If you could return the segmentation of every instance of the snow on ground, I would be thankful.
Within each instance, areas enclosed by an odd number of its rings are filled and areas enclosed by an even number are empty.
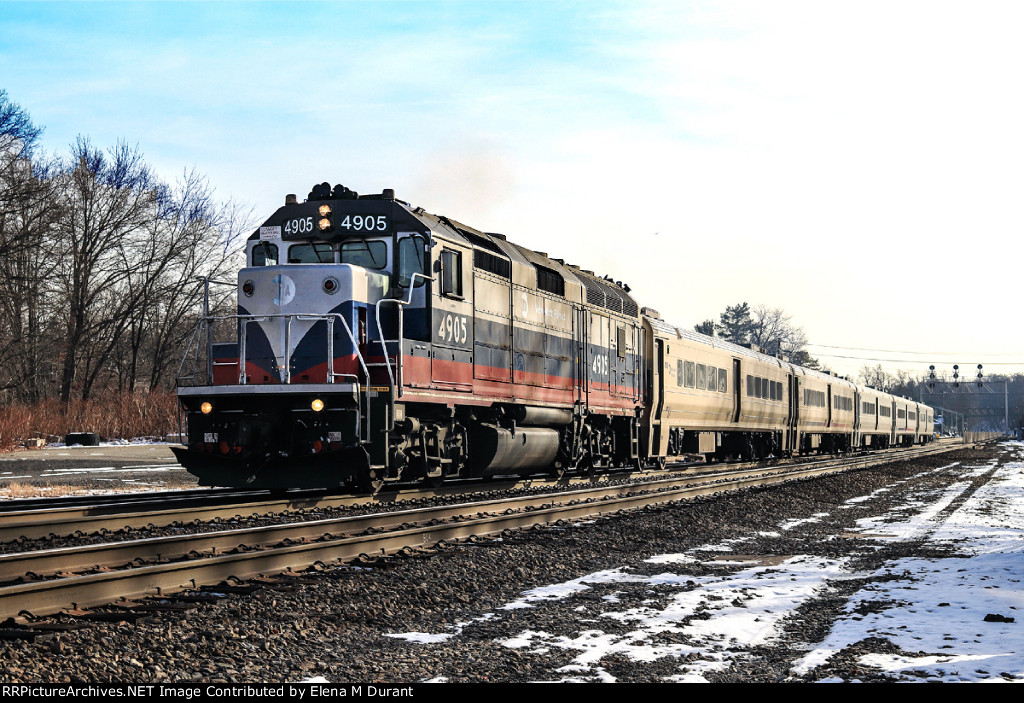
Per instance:
[[[671,588],[671,596],[642,601],[605,597],[606,608],[600,617],[618,626],[604,628],[600,619],[581,620],[572,634],[526,630],[500,641],[507,648],[538,654],[559,650],[573,654],[573,664],[552,674],[551,681],[611,681],[615,679],[599,664],[604,657],[624,657],[644,663],[671,657],[678,661],[677,672],[666,681],[705,681],[705,674],[748,656],[743,649],[779,640],[783,621],[805,602],[830,592],[830,581],[867,578],[868,585],[853,595],[823,642],[805,645],[807,654],[792,664],[791,673],[798,676],[815,669],[843,648],[870,637],[885,637],[906,653],[921,652],[920,656],[862,655],[859,665],[892,673],[913,672],[911,680],[966,681],[1024,679],[1024,460],[1004,464],[982,488],[971,494],[969,478],[992,471],[995,465],[962,468],[965,477],[939,494],[922,492],[891,513],[860,521],[857,531],[879,542],[919,540],[954,548],[959,558],[892,560],[875,574],[853,571],[850,560],[796,555],[783,561],[743,559],[709,562],[717,565],[738,564],[746,568],[709,576],[694,576],[671,571],[702,560],[702,551],[742,553],[742,540],[700,546],[684,554],[665,554],[648,560],[667,569],[653,577],[630,573],[627,568],[608,569],[564,583],[532,589],[503,609],[570,607],[568,597],[599,585],[622,585],[623,591],[657,587],[660,594]],[[406,633],[390,635],[424,643],[459,635],[460,625],[447,634]],[[828,516],[820,513],[806,520],[778,524],[779,532]],[[1013,442],[1014,459],[1024,459],[1024,443]],[[989,614],[1016,619],[1013,623],[984,621]],[[950,470],[953,464],[930,471]]]
[[[914,518],[897,523],[884,517],[862,522],[861,529],[881,540],[901,540],[924,537],[935,543],[955,545],[963,558],[897,560],[886,565],[880,574],[893,580],[880,580],[851,598],[844,615],[834,625],[828,637],[793,667],[795,674],[808,670],[845,646],[870,636],[884,636],[905,651],[930,653],[915,657],[871,655],[862,658],[862,664],[892,672],[909,671],[922,672],[933,680],[970,681],[1001,679],[1004,672],[1014,677],[1024,677],[1024,475],[1024,462],[1005,464],[992,479],[949,516],[937,515],[963,486],[952,486],[943,497]],[[881,600],[894,604],[882,612],[859,616],[856,611],[864,602]],[[1015,619],[1013,623],[984,621],[989,614]],[[1024,458],[1024,444],[1015,442],[1017,458]],[[978,467],[975,471],[984,473],[992,467]]]
[[[194,482],[171,454],[168,443],[139,438],[131,440],[116,440],[92,446],[53,444],[43,448],[11,452],[0,455],[0,500],[22,498],[73,495],[121,493],[134,490],[155,490],[194,487]]]

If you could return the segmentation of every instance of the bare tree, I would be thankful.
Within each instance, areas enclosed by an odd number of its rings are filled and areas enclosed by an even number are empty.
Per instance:
[[[802,328],[792,326],[791,317],[779,308],[770,308],[764,305],[759,305],[754,308],[753,315],[754,323],[751,335],[751,341],[768,354],[787,356],[803,349],[807,343],[807,338]]]
[[[0,89],[0,221],[17,210],[19,204],[25,197],[25,193],[33,190],[30,158],[35,148],[42,129],[33,124],[27,112],[8,99],[6,91]]]
[[[33,403],[60,396],[69,419],[90,395],[115,388],[142,406],[154,399],[158,408],[166,405],[167,395],[135,393],[170,387],[183,342],[194,329],[203,292],[198,276],[227,279],[239,263],[242,236],[252,229],[251,215],[234,203],[217,203],[208,182],[193,170],[170,186],[157,180],[137,149],[122,142],[107,150],[95,148],[87,137],[79,137],[64,158],[47,158],[37,147],[41,129],[0,89],[0,400]],[[104,407],[126,407],[115,402]]]
[[[251,218],[233,203],[217,204],[213,198],[213,191],[204,177],[193,171],[185,174],[172,188],[166,188],[160,203],[160,212],[147,227],[147,236],[136,244],[131,260],[124,263],[130,272],[124,283],[136,303],[129,312],[129,327],[122,353],[114,356],[121,367],[121,387],[132,391],[144,375],[151,389],[160,385],[161,380],[170,381],[168,366],[175,361],[185,337],[191,332],[202,295],[198,277],[225,278],[229,270],[236,268],[242,232],[251,227]]]
[[[34,125],[25,111],[8,99],[5,91],[0,90],[0,272],[5,292],[0,297],[0,388],[18,398],[37,399],[45,393],[44,382],[52,353],[43,340],[50,316],[46,301],[46,283],[52,270],[52,261],[45,253],[51,233],[52,216],[60,206],[55,201],[52,176],[53,163],[35,155],[35,148],[41,129]]]
[[[69,161],[61,178],[62,196],[66,205],[59,223],[60,239],[62,245],[60,274],[67,317],[60,397],[65,404],[70,401],[77,378],[82,377],[81,397],[87,399],[102,366],[127,325],[127,314],[135,302],[119,294],[119,285],[129,277],[126,251],[158,210],[159,191],[150,170],[137,149],[120,143],[105,153],[92,146],[88,139],[80,137],[73,146]]]
[[[782,357],[794,363],[813,368],[820,368],[818,362],[807,354],[805,348],[808,342],[807,336],[803,329],[792,324],[791,317],[779,308],[771,308],[765,305],[757,305],[752,310],[746,302],[727,307],[720,317],[720,321],[715,327],[715,331],[723,338],[738,344],[754,345],[765,353]]]
[[[889,392],[894,384],[894,380],[890,374],[883,368],[881,364],[872,367],[868,365],[864,365],[858,374],[858,378],[863,384],[884,392]]]
[[[909,371],[901,369],[891,372],[884,369],[880,363],[874,366],[864,365],[858,374],[858,379],[865,385],[898,396],[915,397],[917,392],[917,382]]]
[[[54,187],[45,165],[33,168],[31,187],[22,187],[22,198],[0,221],[0,241],[10,245],[0,245],[4,252],[0,257],[0,276],[4,283],[4,293],[0,298],[0,383],[17,397],[28,400],[38,400],[46,395],[46,385],[54,368],[55,356],[52,345],[45,340],[54,338],[56,318],[51,287],[56,262],[49,253],[53,239]]]

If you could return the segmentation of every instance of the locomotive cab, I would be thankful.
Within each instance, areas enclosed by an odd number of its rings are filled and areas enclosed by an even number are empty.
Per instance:
[[[333,486],[374,479],[371,462],[384,463],[386,456],[370,456],[365,448],[387,431],[397,366],[392,362],[401,335],[423,338],[426,333],[424,284],[429,234],[387,193],[358,200],[352,192],[322,192],[319,185],[304,204],[292,197],[251,236],[246,247],[246,266],[237,274],[237,314],[215,316],[205,309],[197,337],[205,336],[206,346],[196,343],[191,374],[179,373],[179,396],[187,423],[187,448],[176,451],[180,462],[207,485],[294,486]],[[290,470],[297,461],[305,465],[298,479]]]

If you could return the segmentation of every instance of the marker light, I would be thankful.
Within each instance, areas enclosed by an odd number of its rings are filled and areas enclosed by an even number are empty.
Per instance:
[[[201,412],[204,414],[209,414],[212,410],[212,404],[209,402],[203,402],[200,407]]]
[[[311,404],[312,411],[319,412],[324,408],[324,402],[320,399],[314,399]]]

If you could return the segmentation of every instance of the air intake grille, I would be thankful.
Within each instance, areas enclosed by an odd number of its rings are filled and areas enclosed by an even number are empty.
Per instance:
[[[474,250],[474,264],[476,268],[492,273],[507,279],[511,279],[511,263],[506,259],[497,256],[488,252],[479,250]]]
[[[587,290],[587,302],[593,305],[601,307],[615,312],[634,317],[638,316],[638,305],[618,287],[596,278],[586,278],[584,282]]]
[[[541,266],[536,266],[537,276],[537,284],[539,289],[548,292],[564,297],[565,291],[565,286],[563,277],[555,271]]]

